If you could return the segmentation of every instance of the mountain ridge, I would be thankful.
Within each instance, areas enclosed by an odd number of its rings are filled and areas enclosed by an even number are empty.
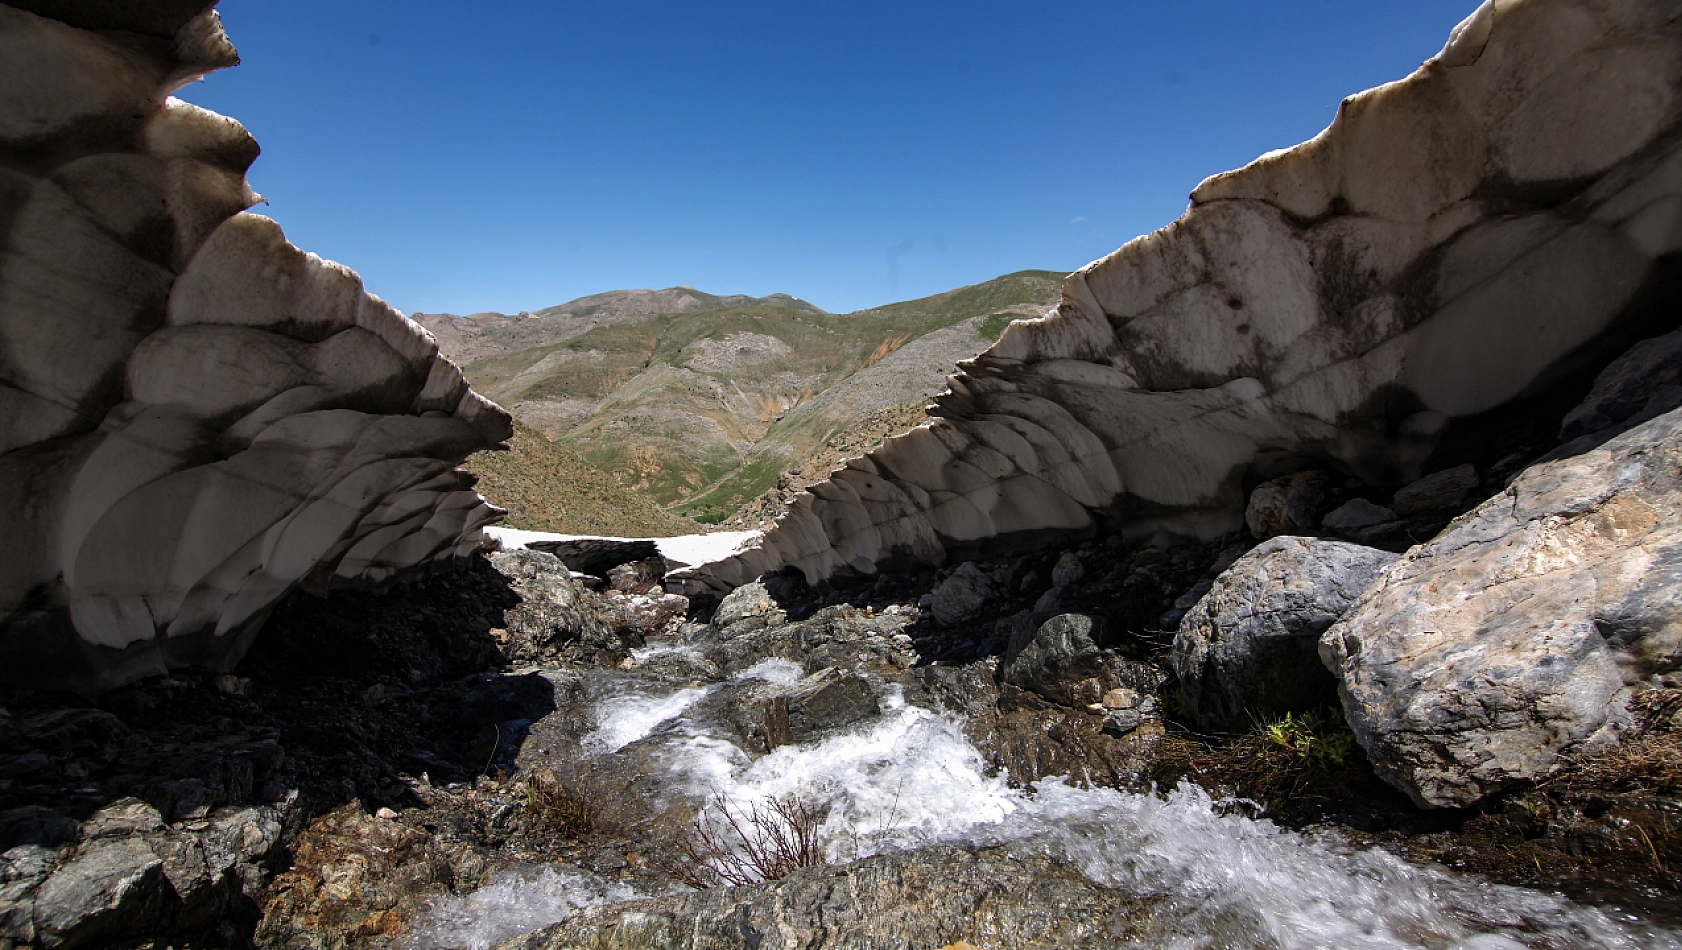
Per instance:
[[[836,315],[789,295],[713,295],[687,287],[604,292],[521,315],[414,314],[478,389],[505,406],[525,424],[665,507],[704,521],[720,521],[776,486],[780,475],[798,466],[860,417],[928,398],[939,391],[958,362],[981,353],[1012,319],[1039,316],[1059,299],[1063,275],[1057,271],[1021,271],[937,294]]]

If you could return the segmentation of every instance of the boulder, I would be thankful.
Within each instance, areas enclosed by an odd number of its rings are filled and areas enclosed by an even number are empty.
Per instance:
[[[964,363],[929,412],[935,419],[844,465],[798,500],[758,545],[703,570],[724,588],[786,566],[798,567],[812,584],[842,569],[868,572],[884,561],[944,564],[950,550],[1010,553],[1052,539],[1119,530],[1131,543],[1159,535],[1213,539],[1244,524],[1246,486],[1302,462],[1355,477],[1374,493],[1415,481],[1438,450],[1487,445],[1509,426],[1495,410],[1587,376],[1635,340],[1674,328],[1677,318],[1658,262],[1682,247],[1682,142],[1671,133],[1682,111],[1682,26],[1666,5],[1634,0],[1578,4],[1518,0],[1481,7],[1477,22],[1407,77],[1346,98],[1320,135],[1199,184],[1183,217],[1069,276],[1060,305],[1044,318],[1015,321],[986,353]]]
[[[1100,701],[1105,693],[1122,685],[1119,660],[1096,643],[1101,622],[1087,615],[1070,613],[1056,616],[1044,622],[1021,650],[1009,656],[999,668],[999,680],[1066,706],[1083,707]]]
[[[769,748],[790,743],[801,743],[877,715],[880,711],[876,693],[865,678],[856,674],[828,668],[798,682],[785,693],[775,697],[768,703],[765,715],[765,734]]]
[[[977,615],[993,593],[993,586],[989,577],[979,569],[975,563],[966,561],[935,589],[931,609],[936,620],[945,625],[951,626],[963,623]]]
[[[71,948],[97,943],[106,938],[142,933],[161,919],[168,893],[164,862],[143,839],[136,837],[92,841],[75,858],[52,873],[40,887],[35,897],[34,926],[46,947]]]
[[[1252,535],[1262,541],[1281,535],[1299,535],[1311,533],[1318,523],[1326,496],[1326,477],[1319,472],[1299,472],[1263,483],[1252,492],[1245,511],[1245,523]]]
[[[1397,491],[1390,507],[1398,515],[1403,517],[1451,509],[1463,503],[1481,482],[1473,465],[1467,464],[1436,472],[1409,484]]]
[[[1363,499],[1357,498],[1346,502],[1326,514],[1321,525],[1328,531],[1339,535],[1348,536],[1362,529],[1395,521],[1397,517],[1396,511]]]
[[[1241,730],[1255,717],[1310,710],[1337,702],[1336,682],[1317,656],[1320,637],[1398,555],[1338,541],[1278,536],[1254,548],[1230,566],[1183,618],[1173,644],[1172,661],[1184,698],[1203,729]]]
[[[609,612],[594,593],[585,588],[556,556],[527,548],[493,553],[488,560],[509,580],[509,586],[520,602],[503,613],[503,651],[512,661],[530,663],[564,658],[579,661],[603,659],[613,663],[623,658],[637,636],[627,636],[608,621]]]
[[[1620,426],[1635,425],[1682,405],[1682,329],[1640,342],[1615,360],[1597,377],[1589,395],[1562,420],[1559,437],[1563,443],[1583,436]]]
[[[742,624],[742,629],[757,629],[779,621],[787,615],[782,611],[764,583],[756,581],[739,587],[724,598],[715,610],[711,623],[712,627],[722,631]],[[741,622],[750,620],[755,621],[749,625]]]
[[[1588,451],[1533,466],[1519,475],[1505,491],[1458,519],[1436,538],[1407,552],[1321,638],[1321,657],[1338,678],[1342,708],[1378,774],[1424,806],[1465,806],[1497,791],[1547,776],[1566,755],[1616,740],[1631,722],[1626,702],[1637,684],[1675,685],[1682,660],[1682,410],[1671,411]]]
[[[171,97],[172,89],[239,61],[209,1],[167,4],[64,4],[0,5],[0,316],[0,525],[9,549],[0,566],[0,679],[90,694],[195,663],[225,672],[239,661],[276,602],[294,589],[384,584],[445,566],[480,549],[483,525],[498,517],[456,467],[471,452],[498,446],[512,434],[509,416],[473,392],[423,329],[365,291],[355,272],[292,247],[275,221],[244,211],[259,200],[244,178],[258,146],[238,123]]]

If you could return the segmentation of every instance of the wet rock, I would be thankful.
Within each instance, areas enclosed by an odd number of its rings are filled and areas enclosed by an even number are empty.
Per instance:
[[[937,621],[948,626],[960,624],[975,616],[993,593],[992,583],[974,562],[966,561],[936,588],[930,607]]]
[[[847,866],[806,868],[774,883],[704,891],[585,910],[568,920],[500,944],[498,950],[557,950],[581,947],[676,950],[734,950],[746,946],[769,950],[838,950],[842,948],[943,947],[964,940],[979,946],[1047,950],[1128,940],[1139,933],[1138,906],[1120,892],[1096,885],[1066,865],[1026,849],[971,852],[947,847],[870,858]]]
[[[1326,478],[1322,473],[1309,471],[1290,474],[1261,484],[1251,494],[1244,515],[1245,524],[1259,541],[1282,535],[1298,535],[1312,533],[1318,524],[1327,489]]]
[[[144,840],[136,837],[92,841],[74,859],[57,869],[38,889],[34,903],[34,925],[45,947],[61,948],[86,946],[108,938],[142,933],[160,921],[167,890],[163,861]]]
[[[789,740],[796,743],[806,742],[824,733],[850,725],[875,716],[880,712],[875,691],[864,677],[828,668],[805,679],[779,699],[785,709]]]
[[[1636,425],[1682,404],[1682,329],[1637,344],[1615,360],[1597,377],[1588,396],[1564,418],[1559,431],[1560,442],[1569,442],[1582,436],[1616,427]]]
[[[1361,529],[1396,521],[1396,513],[1391,509],[1360,498],[1356,498],[1344,503],[1327,514],[1322,521],[1322,526],[1329,532],[1347,537]]]
[[[1264,542],[1230,566],[1185,616],[1174,639],[1172,660],[1185,700],[1203,729],[1232,730],[1246,726],[1251,717],[1312,709],[1336,702],[1335,681],[1318,657],[1318,639],[1396,558],[1395,554],[1337,541],[1283,536]]]
[[[1674,410],[1584,453],[1532,466],[1503,492],[1457,520],[1442,534],[1405,555],[1322,637],[1321,656],[1338,677],[1343,708],[1376,773],[1424,806],[1464,806],[1511,785],[1543,777],[1559,766],[1561,755],[1615,740],[1631,720],[1626,705],[1632,687],[1682,667],[1682,430],[1682,410]]]
[[[1052,618],[1039,627],[1029,642],[1000,666],[999,674],[1002,682],[1030,691],[1056,703],[1068,706],[1084,706],[1098,701],[1106,691],[1117,686],[1117,660],[1098,646],[1094,636],[1099,622],[1090,616],[1079,614],[1063,614]]]
[[[1407,485],[1396,492],[1391,507],[1397,515],[1404,517],[1452,508],[1463,502],[1479,484],[1478,474],[1472,465],[1465,464],[1434,473]]]
[[[739,621],[722,633],[728,635],[704,647],[707,657],[725,673],[736,673],[766,658],[790,659],[810,671],[833,667],[893,673],[911,665],[916,657],[907,647],[893,639],[911,623],[907,615],[895,613],[869,614],[848,604],[823,608],[806,620],[754,628]],[[737,633],[744,626],[750,627],[745,632]]]

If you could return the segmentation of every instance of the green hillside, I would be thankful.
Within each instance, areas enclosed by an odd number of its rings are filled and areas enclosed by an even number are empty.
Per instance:
[[[536,430],[612,477],[616,483],[701,521],[719,521],[775,485],[777,479],[863,416],[937,393],[958,360],[975,356],[1015,317],[1039,315],[1059,297],[1064,274],[1028,270],[934,296],[847,314],[829,314],[786,294],[762,298],[712,296],[685,287],[661,291],[618,291],[515,317],[494,314],[469,317],[416,315],[437,335],[447,354],[460,360],[470,383]]]

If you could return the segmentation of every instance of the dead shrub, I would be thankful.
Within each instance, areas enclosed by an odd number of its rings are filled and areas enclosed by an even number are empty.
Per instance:
[[[1682,690],[1649,688],[1638,691],[1629,702],[1636,721],[1633,733],[1617,744],[1590,750],[1566,760],[1560,772],[1543,784],[1565,792],[1594,791],[1623,792],[1644,790],[1665,793],[1682,792],[1682,722],[1677,721],[1682,709]]]
[[[737,886],[781,879],[796,869],[824,864],[824,852],[816,834],[827,813],[794,794],[780,798],[768,798],[741,812],[719,795],[695,817],[686,839],[677,843],[681,858],[663,870],[692,887],[702,889],[720,885]]]
[[[544,830],[566,837],[577,837],[591,830],[597,818],[588,790],[588,775],[574,775],[571,782],[565,781],[550,767],[538,767],[525,782],[525,806],[534,823]]]

